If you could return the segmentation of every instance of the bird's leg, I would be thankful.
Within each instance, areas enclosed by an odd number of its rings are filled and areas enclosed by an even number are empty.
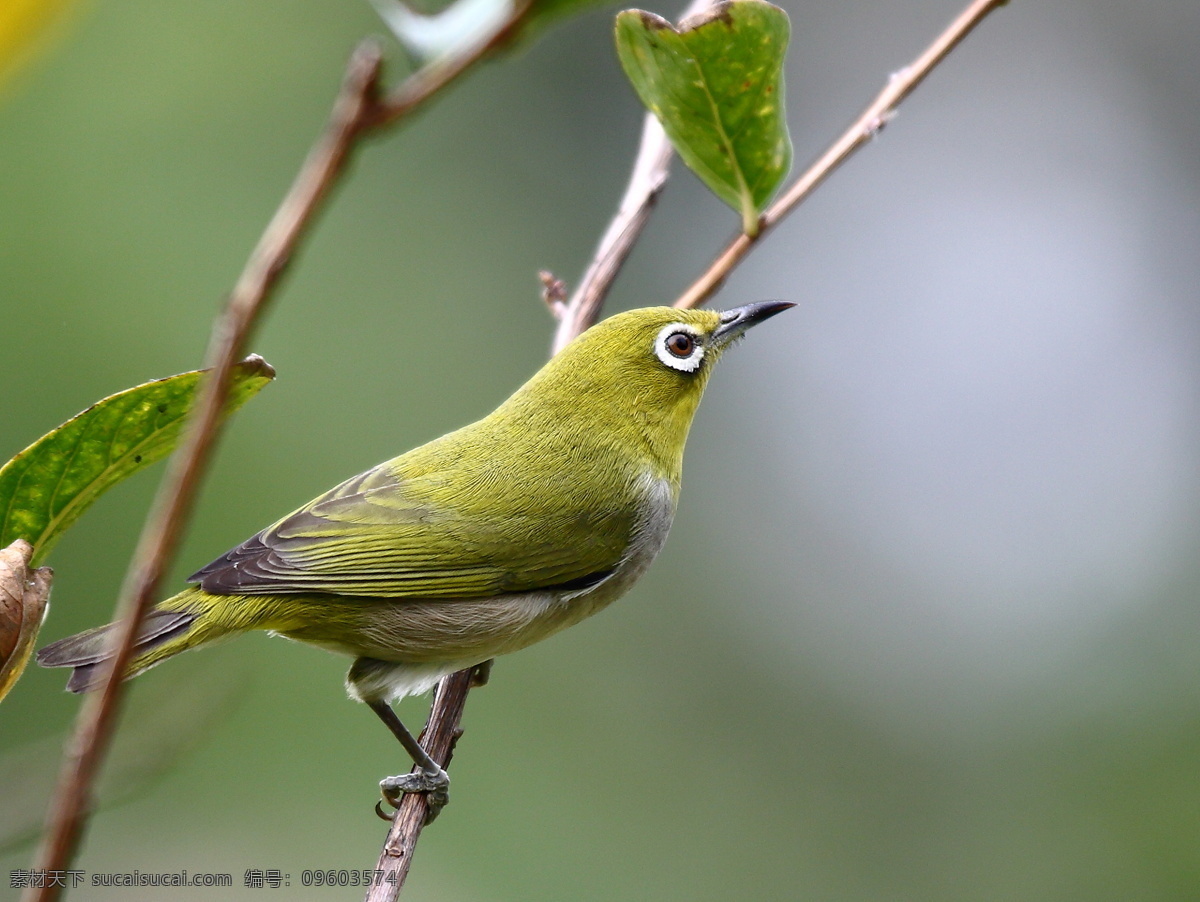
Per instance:
[[[412,758],[417,768],[410,773],[386,778],[379,784],[385,800],[394,807],[398,806],[402,793],[427,792],[428,810],[428,821],[432,821],[448,802],[449,777],[445,770],[434,761],[407,729],[386,701],[368,701],[368,705],[391,731]]]
[[[495,658],[490,658],[473,667],[471,677],[471,688],[478,688],[486,685],[489,681],[492,669],[495,662]]]

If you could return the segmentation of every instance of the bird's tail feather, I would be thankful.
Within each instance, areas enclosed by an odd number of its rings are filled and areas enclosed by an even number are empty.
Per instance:
[[[227,632],[210,621],[206,606],[166,609],[160,606],[146,616],[134,645],[134,654],[127,677],[134,676],[175,654],[207,642]],[[101,666],[109,657],[109,641],[118,624],[114,623],[88,630],[51,643],[38,651],[36,660],[43,667],[72,667],[73,672],[67,683],[67,690],[78,694],[100,686]],[[189,590],[167,602],[187,601],[192,594],[203,596],[196,590]]]

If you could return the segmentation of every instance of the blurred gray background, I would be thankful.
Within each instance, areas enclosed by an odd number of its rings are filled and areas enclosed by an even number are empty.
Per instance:
[[[454,803],[424,837],[406,898],[434,900],[1178,900],[1200,898],[1200,56],[1200,5],[1193,0],[1014,2],[991,17],[908,102],[894,123],[767,240],[720,293],[718,307],[782,296],[801,305],[756,333],[721,365],[692,431],[680,512],[666,552],[630,597],[581,627],[497,664],[491,686],[471,696],[454,771]],[[552,325],[536,294],[538,267],[575,282],[616,204],[633,153],[641,113],[614,60],[610,8],[581,16],[476,73],[405,128],[366,145],[288,278],[254,346],[281,375],[238,417],[221,448],[174,578],[181,577],[335,482],[488,411],[544,361]],[[0,88],[0,297],[4,318],[2,460],[102,395],[199,364],[212,317],[319,129],[355,40],[384,30],[364,2],[89,0],[40,57]],[[79,866],[88,871],[230,871],[235,890],[184,889],[171,898],[359,898],[360,890],[300,887],[303,869],[372,868],[385,828],[371,813],[378,778],[403,768],[402,752],[368,712],[344,699],[341,658],[256,634],[161,668],[139,681],[125,749],[114,761],[138,791],[94,818]],[[787,91],[798,167],[806,164],[960,10],[960,0],[786,1],[793,25]],[[114,490],[55,549],[55,598],[44,641],[106,620],[159,470]],[[737,218],[680,167],[609,309],[672,301],[737,226]],[[58,672],[30,671],[0,709],[0,807],[12,833],[41,819],[40,796],[16,806],[13,787],[49,789],[58,740],[77,708]],[[245,870],[276,868],[291,876],[290,890],[242,889]],[[158,899],[163,891],[83,890],[77,899]],[[0,897],[31,847],[0,853]],[[401,713],[418,722],[426,703],[410,700]]]

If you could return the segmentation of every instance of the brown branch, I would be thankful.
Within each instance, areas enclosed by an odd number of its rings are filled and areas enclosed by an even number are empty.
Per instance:
[[[675,302],[674,307],[692,308],[704,303],[720,286],[732,270],[761,240],[772,228],[796,207],[837,168],[885,127],[900,104],[946,56],[949,52],[991,12],[1006,4],[1009,0],[974,0],[934,41],[913,63],[893,74],[885,87],[847,131],[832,144],[827,151],[776,200],[761,217],[759,230],[753,238],[743,233],[734,238],[709,267]]]
[[[593,259],[572,296],[561,310],[552,346],[552,354],[556,354],[597,320],[608,291],[647,223],[655,201],[667,181],[673,149],[658,120],[651,114],[646,114],[640,146],[627,188],[614,217],[599,244]]]
[[[428,811],[427,798],[424,793],[405,794],[395,814],[376,866],[375,881],[366,893],[366,902],[394,902],[398,897],[409,872],[415,847],[426,821]],[[436,690],[428,721],[420,737],[421,745],[443,769],[448,768],[457,740],[462,734],[460,725],[469,689],[485,681],[490,662],[457,672],[441,681]]]
[[[494,50],[506,44],[516,33],[530,10],[531,0],[515,4],[509,18],[494,31],[480,35],[474,43],[464,46],[452,54],[430,61],[402,82],[398,87],[376,102],[363,118],[363,127],[370,130],[388,126],[406,117],[432,96],[453,82]]]
[[[145,527],[118,602],[115,650],[102,688],[84,700],[60,775],[37,867],[48,872],[69,868],[91,810],[94,781],[114,733],[123,683],[121,677],[128,670],[139,625],[154,602],[166,569],[176,550],[220,428],[220,417],[233,367],[308,224],[342,168],[361,128],[363,111],[374,103],[381,63],[378,49],[366,44],[355,52],[329,123],[250,258],[214,328],[207,357],[213,371],[201,388],[182,448],[174,456]],[[60,886],[44,886],[27,897],[47,902],[59,898]]]
[[[627,187],[614,217],[599,244],[592,260],[569,302],[556,312],[559,320],[552,346],[552,355],[556,354],[572,340],[596,322],[610,287],[635,245],[648,221],[651,211],[669,176],[669,167],[674,151],[658,119],[652,113],[646,113],[639,148]],[[695,15],[711,5],[711,0],[694,0],[679,16],[680,21]]]
[[[173,456],[125,580],[117,608],[118,628],[113,640],[114,654],[102,689],[84,700],[64,762],[48,818],[46,835],[36,857],[39,871],[65,871],[74,857],[91,809],[94,782],[114,733],[124,683],[118,676],[127,672],[140,622],[149,611],[177,547],[220,430],[220,417],[232,371],[286,268],[361,137],[372,130],[393,124],[414,111],[481,59],[500,36],[439,65],[418,71],[385,99],[379,99],[380,50],[366,42],[354,52],[328,123],[254,250],[214,328],[207,356],[212,373],[201,388],[182,448]],[[51,902],[60,896],[60,886],[47,886],[27,892],[25,899]],[[502,32],[516,24],[522,9]]]

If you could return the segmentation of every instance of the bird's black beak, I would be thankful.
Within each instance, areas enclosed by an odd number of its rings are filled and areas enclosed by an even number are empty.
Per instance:
[[[720,314],[720,321],[716,330],[712,333],[711,340],[719,346],[725,346],[740,336],[748,329],[787,309],[794,307],[794,303],[783,301],[763,301],[728,310]]]

